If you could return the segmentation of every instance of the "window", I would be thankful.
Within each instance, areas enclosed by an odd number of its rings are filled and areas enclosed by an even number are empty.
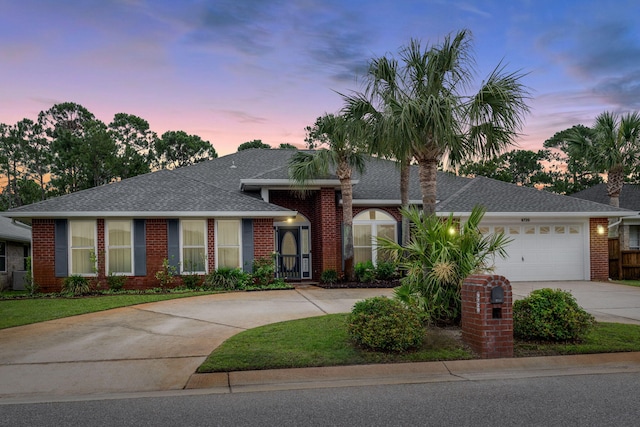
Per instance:
[[[240,237],[241,228],[240,225],[240,220],[217,220],[216,241],[216,260],[217,268],[224,267],[237,268],[241,268]]]
[[[183,220],[181,223],[181,263],[183,272],[196,273],[206,273],[206,224],[205,220]]]
[[[7,251],[6,242],[0,242],[0,272],[6,272],[7,263],[6,260],[6,253]]]
[[[111,220],[106,222],[107,238],[107,262],[108,268],[107,274],[133,274],[132,236],[133,237],[131,220]]]
[[[86,220],[69,221],[70,237],[70,273],[76,275],[95,275],[95,259],[96,249],[95,245],[96,239],[96,221]]]
[[[385,212],[378,210],[367,210],[355,216],[353,220],[354,248],[354,264],[368,261],[372,261],[375,265],[378,261],[383,259],[384,255],[377,250],[377,237],[383,237],[397,242],[397,222],[392,216]]]
[[[629,249],[640,249],[640,225],[630,225],[629,228]]]
[[[23,270],[28,270],[28,260],[30,256],[30,248],[28,245],[24,245],[23,248]]]

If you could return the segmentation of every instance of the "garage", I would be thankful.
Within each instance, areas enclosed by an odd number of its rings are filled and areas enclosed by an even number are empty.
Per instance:
[[[483,233],[503,233],[512,241],[505,247],[508,255],[505,260],[497,256],[495,260],[495,274],[503,275],[510,281],[582,280],[588,280],[588,268],[585,250],[588,246],[586,225],[578,223],[553,223],[537,224],[525,223],[527,224],[485,225],[480,228]]]

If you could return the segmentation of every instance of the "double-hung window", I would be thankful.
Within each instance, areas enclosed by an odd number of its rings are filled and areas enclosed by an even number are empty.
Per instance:
[[[133,255],[132,251],[133,243],[132,222],[129,220],[106,220],[107,239],[106,243],[107,247],[107,256],[108,274],[125,275],[129,275],[133,274]]]
[[[629,249],[636,249],[634,250],[640,249],[640,225],[630,225],[629,228]]]
[[[74,275],[94,275],[96,267],[96,224],[95,220],[74,220],[69,222],[70,236],[70,273]]]
[[[217,227],[216,232],[216,262],[217,268],[224,267],[237,268],[241,268],[241,224],[240,220],[218,220],[216,223]]]
[[[182,258],[181,260],[182,272],[195,273],[206,273],[206,258],[207,260],[206,245],[207,240],[206,220],[181,220],[181,243],[182,247],[181,252]]]

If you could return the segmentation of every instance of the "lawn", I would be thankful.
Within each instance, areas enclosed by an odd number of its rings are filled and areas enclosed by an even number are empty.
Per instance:
[[[243,332],[230,338],[212,352],[205,362],[198,369],[199,373],[322,366],[330,366],[381,363],[422,362],[427,361],[471,359],[477,357],[464,346],[457,331],[451,329],[429,328],[426,334],[424,345],[416,351],[396,354],[368,351],[356,347],[349,341],[345,325],[346,313],[328,315],[267,325]],[[640,326],[609,323],[599,323],[581,344],[549,344],[516,342],[514,347],[515,357],[630,351],[640,351]]]
[[[138,294],[123,294],[76,298],[47,297],[0,300],[0,329],[18,326],[77,315],[112,309],[115,308],[172,299],[210,294],[213,292],[201,292],[187,291],[183,292]]]
[[[614,283],[621,284],[625,285],[630,286],[640,287],[640,280],[615,280],[611,282]]]

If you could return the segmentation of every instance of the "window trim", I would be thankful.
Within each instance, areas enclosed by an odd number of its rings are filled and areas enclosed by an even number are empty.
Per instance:
[[[180,220],[179,233],[180,261],[180,274],[208,274],[208,222],[206,219],[192,218]],[[203,246],[192,246],[194,245],[185,246],[183,240],[184,233],[183,224],[187,222],[199,222],[203,224],[203,235],[204,239]],[[199,271],[185,270],[184,255],[184,248],[204,248],[204,271]]]
[[[98,242],[97,221],[96,219],[76,219],[68,221],[68,275],[71,276],[94,277],[98,277],[98,262],[97,257],[98,251],[97,246]],[[86,249],[90,247],[82,247],[74,248],[72,235],[73,223],[79,223],[82,222],[93,223],[93,247],[91,248],[96,257],[96,264],[94,267],[95,272],[91,273],[77,273],[73,272],[73,249]]]
[[[215,267],[216,269],[220,268],[219,263],[219,248],[238,248],[238,260],[239,264],[236,268],[243,269],[243,258],[242,231],[242,219],[217,219],[215,222]],[[238,227],[238,245],[221,245],[219,237],[219,222],[233,222],[237,223]]]
[[[109,275],[112,274],[118,276],[134,276],[135,268],[134,243],[134,225],[132,219],[108,219],[104,221],[105,233],[105,274]],[[131,263],[131,272],[109,272],[109,253],[112,248],[109,243],[109,224],[114,222],[128,222],[130,227],[130,244],[129,244]],[[122,249],[128,246],[114,246],[113,249]]]

